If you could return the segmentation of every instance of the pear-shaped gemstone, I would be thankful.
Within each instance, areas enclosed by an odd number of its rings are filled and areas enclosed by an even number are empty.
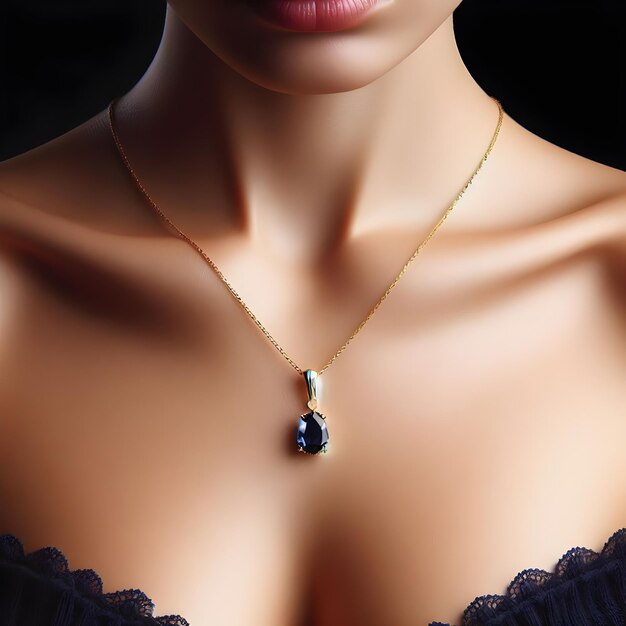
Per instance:
[[[326,452],[326,448],[329,438],[324,416],[320,413],[316,411],[311,411],[300,416],[296,439],[298,447],[301,451],[311,454],[316,454],[320,452]]]

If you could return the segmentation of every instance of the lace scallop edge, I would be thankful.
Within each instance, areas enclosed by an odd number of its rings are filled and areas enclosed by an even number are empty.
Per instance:
[[[47,546],[26,553],[19,537],[11,534],[0,534],[0,560],[25,566],[30,570],[61,581],[82,597],[127,619],[140,620],[140,624],[152,623],[156,626],[191,626],[183,616],[174,614],[157,616],[153,615],[155,604],[141,589],[125,589],[104,593],[102,579],[94,569],[70,569],[68,560],[62,551],[54,546]]]
[[[124,616],[137,619],[148,618],[157,626],[190,626],[189,622],[180,615],[153,616],[155,606],[151,599],[140,589],[126,589],[104,593],[101,578],[94,569],[70,569],[67,559],[61,550],[53,546],[48,546],[26,553],[19,538],[11,534],[1,534],[0,539],[0,560],[24,565],[30,569],[64,581],[80,595]],[[527,568],[518,572],[509,584],[504,594],[481,594],[471,601],[463,612],[462,626],[478,626],[482,621],[479,616],[487,610],[490,620],[506,612],[537,594],[556,587],[564,582],[601,567],[612,561],[622,559],[626,562],[626,527],[614,531],[599,552],[580,546],[569,548],[558,560],[552,571],[535,568]],[[440,622],[431,622],[428,626],[451,626]]]
[[[554,589],[563,583],[611,564],[617,561],[622,561],[626,570],[626,527],[617,530],[608,538],[599,552],[585,547],[577,546],[569,548],[557,561],[552,571],[536,568],[526,568],[517,573],[508,585],[504,594],[485,594],[477,596],[467,606],[463,612],[461,626],[478,626],[486,621],[496,618],[512,610],[541,593]],[[431,622],[430,626],[451,626],[440,622]]]

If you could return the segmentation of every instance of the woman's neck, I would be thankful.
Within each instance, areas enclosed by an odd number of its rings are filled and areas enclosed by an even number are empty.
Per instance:
[[[161,206],[173,218],[179,217],[195,235],[234,229],[275,248],[291,260],[318,258],[329,253],[348,238],[372,228],[427,227],[458,192],[484,152],[497,120],[497,108],[468,72],[457,50],[451,16],[414,52],[374,82],[355,90],[323,94],[288,94],[262,87],[237,73],[209,49],[169,9],[161,46],[145,75],[119,103],[118,128],[133,163]]]

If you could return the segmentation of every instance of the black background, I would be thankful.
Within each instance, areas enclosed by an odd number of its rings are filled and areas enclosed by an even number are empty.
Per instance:
[[[455,13],[455,31],[464,62],[486,92],[500,99],[506,111],[521,124],[550,141],[595,160],[626,170],[626,0],[465,0]],[[157,48],[165,15],[165,3],[161,0],[0,0],[0,160],[40,144],[83,122],[108,104],[111,98],[129,89],[146,69]]]

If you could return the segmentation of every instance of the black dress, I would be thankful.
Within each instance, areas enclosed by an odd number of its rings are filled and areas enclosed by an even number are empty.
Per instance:
[[[561,556],[552,572],[534,568],[522,570],[513,579],[504,595],[484,595],[476,597],[465,610],[461,626],[626,626],[626,527],[613,533],[599,553],[584,547],[573,547]],[[93,569],[71,570],[63,553],[55,547],[47,547],[25,554],[21,541],[12,534],[0,535],[0,626],[191,626],[181,615],[153,616],[154,605],[149,597],[138,588],[104,593],[100,577]],[[433,620],[428,626],[451,626]],[[379,626],[396,626],[390,623]]]

